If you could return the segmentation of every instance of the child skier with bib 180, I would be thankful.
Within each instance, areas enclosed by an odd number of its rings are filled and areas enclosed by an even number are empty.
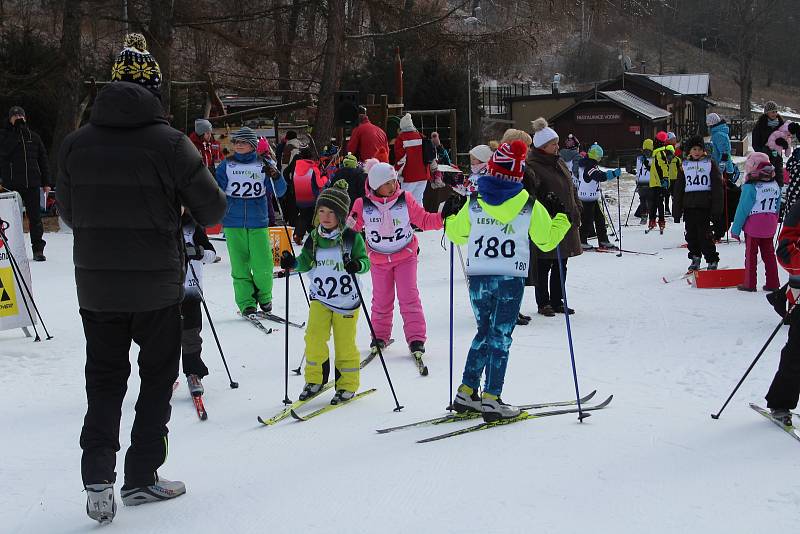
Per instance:
[[[745,165],[745,182],[741,189],[741,194],[731,232],[737,240],[741,231],[745,230],[745,282],[736,288],[743,291],[755,292],[757,284],[757,258],[760,249],[766,272],[766,284],[763,289],[770,292],[778,289],[780,285],[778,276],[776,255],[773,243],[773,239],[778,226],[778,217],[781,201],[781,186],[775,175],[775,170],[766,154],[752,151],[748,156]]]
[[[554,249],[572,226],[561,201],[552,192],[540,201],[532,200],[522,184],[527,148],[521,140],[501,144],[490,161],[487,174],[478,179],[478,191],[456,214],[446,218],[445,229],[448,238],[455,244],[468,244],[467,265],[470,298],[478,328],[467,357],[462,381],[452,405],[457,412],[473,411],[481,412],[486,422],[517,417],[521,409],[504,403],[501,398],[512,335],[517,320],[528,271],[529,253],[529,239],[544,252]],[[485,371],[486,381],[482,396],[477,393],[481,376]]]
[[[397,173],[391,164],[369,160],[365,167],[368,171],[366,195],[354,202],[346,225],[357,232],[364,230],[370,259],[373,290],[371,316],[376,338],[371,343],[383,349],[391,336],[396,291],[404,326],[404,334],[412,355],[420,361],[425,351],[426,323],[417,285],[418,242],[412,225],[422,230],[435,230],[443,228],[442,215],[438,213],[428,213],[419,205],[412,194],[400,188]]]
[[[227,247],[229,252],[236,304],[243,316],[257,317],[257,304],[267,314],[272,310],[273,259],[269,236],[269,218],[268,193],[281,197],[286,193],[287,183],[273,164],[259,158],[256,151],[259,140],[250,128],[243,127],[232,135],[234,154],[219,165],[216,171],[216,181],[227,196],[228,208],[223,224]],[[278,191],[273,191],[272,183]]]
[[[579,231],[582,248],[590,251],[593,247],[587,243],[590,232],[594,227],[598,240],[599,248],[606,249],[616,248],[608,239],[603,211],[598,201],[601,195],[600,183],[617,178],[621,175],[621,169],[602,171],[598,165],[604,154],[602,147],[595,142],[590,148],[585,157],[580,160],[578,168],[578,176],[574,178],[577,184],[578,197],[582,204],[582,219]]]
[[[201,379],[208,375],[208,370],[201,357],[202,339],[200,333],[202,329],[202,316],[201,309],[203,266],[209,263],[213,263],[216,258],[215,250],[201,226],[196,223],[189,212],[184,209],[181,220],[185,246],[187,266],[184,287],[184,298],[181,304],[181,311],[183,318],[183,327],[181,343],[183,371],[187,379],[189,389],[191,396],[201,396],[204,391]]]
[[[319,225],[312,230],[305,242],[301,253],[296,259],[286,252],[281,257],[281,267],[308,274],[310,285],[309,294],[311,301],[305,337],[306,364],[305,369],[306,385],[299,396],[299,400],[306,400],[320,393],[329,376],[330,370],[328,343],[332,330],[335,349],[335,395],[331,401],[333,405],[352,400],[359,386],[360,376],[359,352],[356,343],[356,330],[360,301],[352,277],[369,270],[370,264],[362,236],[343,225],[350,206],[346,180],[341,180],[321,191],[316,203],[316,216]]]
[[[711,157],[706,154],[702,137],[692,136],[686,144],[686,154],[678,173],[678,178],[675,182],[672,214],[677,224],[683,216],[685,227],[685,236],[688,247],[688,256],[691,260],[689,271],[700,270],[701,255],[705,257],[708,270],[717,270],[719,258],[715,245],[713,227],[720,227],[724,201],[723,186],[720,170]]]

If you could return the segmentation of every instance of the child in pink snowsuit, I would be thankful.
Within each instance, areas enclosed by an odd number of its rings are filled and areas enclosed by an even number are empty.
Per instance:
[[[756,270],[759,248],[764,261],[766,276],[766,285],[762,288],[767,291],[773,291],[779,288],[776,256],[773,244],[774,235],[778,226],[778,215],[780,211],[781,193],[781,185],[776,181],[775,170],[766,154],[755,152],[748,155],[745,165],[745,182],[741,189],[741,195],[731,231],[734,238],[739,239],[739,233],[744,229],[746,239],[745,260],[745,276],[744,283],[738,286],[739,291],[757,291]]]
[[[373,287],[372,308],[372,321],[376,337],[372,343],[383,348],[391,336],[395,294],[396,289],[404,325],[405,338],[412,353],[423,353],[426,336],[426,324],[417,285],[418,242],[412,225],[423,230],[437,230],[443,227],[442,214],[426,212],[409,193],[400,189],[395,169],[391,164],[368,160],[365,167],[368,171],[365,197],[357,199],[353,204],[347,224],[356,231],[364,230],[370,262]]]

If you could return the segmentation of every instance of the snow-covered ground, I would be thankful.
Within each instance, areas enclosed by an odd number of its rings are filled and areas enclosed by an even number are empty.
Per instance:
[[[659,253],[653,256],[588,253],[570,261],[568,283],[576,358],[582,394],[597,388],[599,400],[613,393],[613,403],[581,424],[571,415],[534,420],[428,444],[414,441],[455,428],[427,427],[379,436],[374,430],[440,415],[448,400],[448,253],[440,247],[440,232],[421,236],[420,286],[428,320],[428,377],[420,377],[404,346],[398,315],[394,336],[399,341],[387,351],[387,364],[404,410],[397,414],[380,363],[374,362],[362,372],[362,388],[377,387],[378,393],[307,423],[288,421],[266,428],[255,419],[281,410],[283,395],[283,330],[267,337],[235,315],[226,251],[220,246],[223,262],[206,268],[208,302],[239,390],[231,390],[212,337],[206,326],[204,357],[212,372],[205,381],[208,421],[199,422],[183,382],[173,398],[169,459],[160,473],[187,482],[188,494],[173,501],[134,508],[120,507],[110,532],[278,532],[448,532],[637,533],[794,531],[800,496],[798,443],[749,409],[748,402],[762,402],[787,333],[783,329],[719,421],[711,418],[779,320],[762,293],[695,289],[682,281],[665,285],[660,278],[681,275],[688,263],[682,239],[682,226],[670,223],[665,235],[645,234],[639,224],[624,228],[624,248]],[[78,439],[85,407],[83,384],[84,342],[77,308],[71,258],[71,234],[48,235],[47,263],[31,265],[38,302],[54,340],[34,344],[18,331],[0,332],[0,479],[0,528],[3,532],[60,533],[93,531],[99,527],[85,515]],[[531,325],[516,329],[503,398],[512,404],[570,399],[574,394],[564,318],[537,316],[532,289],[525,296],[523,310],[534,315]],[[462,273],[455,263],[455,385],[459,379],[474,327]],[[138,378],[133,376],[124,406],[118,483],[131,425]],[[736,268],[743,263],[743,244],[720,245],[721,264]],[[292,319],[305,320],[306,308],[296,277],[291,280]],[[290,364],[296,366],[303,349],[302,331],[290,329]],[[284,281],[275,281],[276,312],[283,314]],[[303,384],[302,377],[290,376],[290,397],[295,399]],[[358,339],[365,352],[370,335],[363,319]],[[631,182],[625,182],[622,215],[628,210]],[[361,280],[367,295],[371,290],[368,275]]]

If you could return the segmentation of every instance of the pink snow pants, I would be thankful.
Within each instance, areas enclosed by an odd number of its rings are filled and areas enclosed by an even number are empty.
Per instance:
[[[417,285],[417,276],[418,256],[414,254],[396,263],[392,262],[379,264],[373,263],[370,269],[373,287],[372,308],[372,323],[377,338],[386,341],[391,338],[394,307],[395,287],[397,291],[400,310],[404,325],[404,332],[407,343],[414,341],[426,342],[426,323]]]
[[[759,248],[765,265],[766,277],[766,287],[770,289],[776,289],[780,287],[777,266],[776,255],[771,237],[767,237],[759,238],[746,235],[745,264],[745,272],[744,285],[749,288],[753,289],[757,289],[757,268]]]

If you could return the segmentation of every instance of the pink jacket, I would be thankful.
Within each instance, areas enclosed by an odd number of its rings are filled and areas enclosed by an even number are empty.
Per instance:
[[[423,207],[418,204],[412,195],[398,187],[394,194],[389,197],[381,197],[375,194],[366,183],[366,197],[375,204],[384,204],[396,201],[401,195],[405,195],[405,200],[408,211],[410,223],[423,230],[438,230],[443,228],[443,221],[441,213],[432,213],[425,211]],[[377,264],[400,262],[412,255],[416,255],[418,250],[418,241],[415,234],[410,241],[401,251],[390,254],[383,254],[370,248],[368,239],[366,240],[370,262]],[[359,198],[354,201],[346,224],[355,231],[360,231],[364,228],[363,209],[363,199]]]

